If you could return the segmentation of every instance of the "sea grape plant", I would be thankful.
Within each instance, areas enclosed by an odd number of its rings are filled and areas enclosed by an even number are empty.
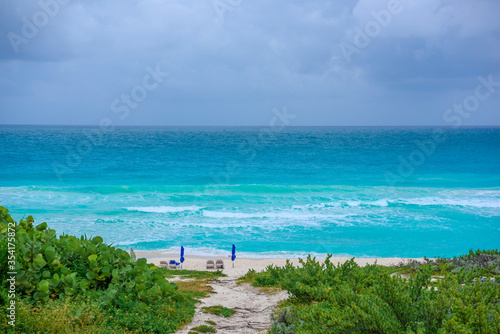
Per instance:
[[[63,234],[58,237],[55,230],[49,229],[45,222],[34,227],[34,218],[30,216],[25,219],[20,220],[16,227],[16,291],[34,302],[74,295],[84,293],[92,295],[104,306],[120,305],[120,301],[126,298],[139,301],[139,306],[144,308],[146,304],[163,299],[181,299],[175,283],[169,283],[161,272],[153,264],[147,264],[146,259],[140,259],[134,262],[126,251],[111,246],[104,243],[102,238],[98,236],[90,238],[84,235],[79,238]],[[2,235],[0,242],[0,248],[4,247],[7,224],[14,221],[6,208],[0,206],[0,228]],[[0,266],[3,273],[7,272],[7,263],[2,259]]]

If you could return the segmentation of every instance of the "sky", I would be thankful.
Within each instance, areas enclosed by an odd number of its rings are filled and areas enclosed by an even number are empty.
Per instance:
[[[428,125],[451,126],[500,125],[500,0],[335,0],[39,0],[1,0],[0,5],[0,124],[87,125],[112,124],[116,125],[223,126],[268,125],[279,113],[292,126],[365,126]]]

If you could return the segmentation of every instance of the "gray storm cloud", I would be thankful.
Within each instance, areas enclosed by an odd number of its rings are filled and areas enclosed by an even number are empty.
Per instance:
[[[0,3],[0,124],[56,124],[97,125],[104,119],[111,119],[117,125],[266,125],[271,117],[273,108],[285,106],[296,115],[293,125],[447,125],[444,113],[473,94],[480,77],[500,83],[500,2],[493,0],[466,1],[408,0],[313,1],[213,0],[200,1],[178,0],[137,1],[127,0],[42,0],[38,1],[8,0]],[[494,91],[463,120],[464,125],[500,125],[500,87],[493,85]]]

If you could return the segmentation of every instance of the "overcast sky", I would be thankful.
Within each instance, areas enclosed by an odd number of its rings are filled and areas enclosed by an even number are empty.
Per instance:
[[[293,0],[1,0],[0,8],[0,124],[53,124],[98,125],[104,118],[116,125],[267,125],[274,116],[273,109],[295,115],[289,125],[460,125],[500,125],[500,1],[496,0],[363,0],[357,1]]]

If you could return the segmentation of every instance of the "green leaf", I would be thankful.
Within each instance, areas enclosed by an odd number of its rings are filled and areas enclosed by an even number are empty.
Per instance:
[[[47,280],[43,280],[38,283],[38,290],[43,291],[48,291],[49,289],[49,282]]]
[[[47,261],[51,262],[55,258],[56,252],[55,248],[51,246],[50,246],[45,249],[44,254],[47,259]]]
[[[88,251],[90,254],[94,254],[97,252],[97,248],[96,245],[92,244],[93,243],[89,243],[87,244],[88,250]]]
[[[51,262],[51,266],[54,268],[59,267],[61,264],[59,260],[56,259]]]
[[[89,285],[89,281],[85,279],[82,279],[79,284],[80,285],[80,289],[81,287],[84,291]]]
[[[103,238],[99,236],[97,236],[92,239],[92,243],[97,244],[95,245],[99,244],[102,244],[103,242]]]
[[[41,254],[38,254],[34,259],[34,264],[35,268],[40,268],[45,266],[46,265],[46,261],[43,258]]]
[[[42,223],[35,227],[39,231],[43,231],[47,229],[47,223],[45,222]],[[32,216],[29,216],[27,219],[27,221],[29,221],[33,222],[34,220]],[[31,221],[30,219],[31,217]]]
[[[71,240],[68,244],[67,247],[68,251],[72,252],[77,250],[77,249],[79,246],[80,245],[78,240],[74,239],[75,240]]]

